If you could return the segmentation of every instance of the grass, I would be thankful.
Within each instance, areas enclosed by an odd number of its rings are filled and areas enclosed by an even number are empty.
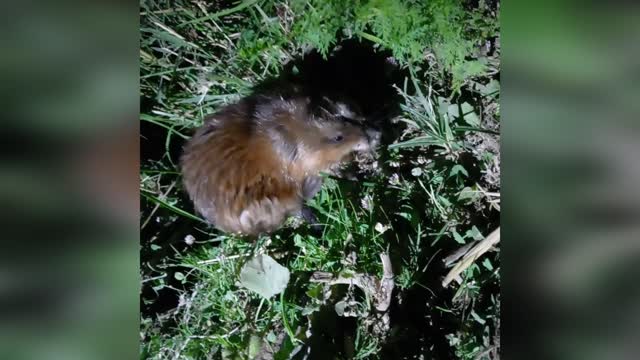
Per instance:
[[[496,2],[416,1],[371,1],[361,2],[292,0],[281,2],[248,0],[225,4],[182,1],[142,1],[140,57],[142,164],[140,177],[141,197],[141,359],[241,359],[257,357],[285,359],[294,353],[299,358],[309,349],[321,358],[396,359],[420,356],[437,359],[497,359],[499,346],[500,270],[499,249],[490,251],[470,266],[446,289],[440,283],[449,270],[442,261],[458,249],[481,239],[499,227],[499,54],[497,6]],[[321,191],[309,204],[327,226],[322,236],[314,236],[306,225],[291,221],[279,231],[254,243],[217,232],[197,215],[183,192],[177,161],[183,142],[209,113],[250,93],[253,86],[284,72],[287,64],[312,49],[327,57],[348,38],[363,42],[377,53],[388,53],[403,75],[401,81],[390,85],[399,100],[399,110],[388,122],[376,165],[367,167],[367,177],[361,181],[327,178]],[[346,277],[356,274],[383,275],[379,254],[388,252],[392,261],[396,284],[390,312],[377,314],[367,293],[344,285],[330,287],[309,281],[312,272],[323,271]],[[289,269],[292,276],[285,292],[267,301],[237,284],[242,265],[256,253],[267,253]],[[345,304],[355,317],[336,316],[335,304]]]

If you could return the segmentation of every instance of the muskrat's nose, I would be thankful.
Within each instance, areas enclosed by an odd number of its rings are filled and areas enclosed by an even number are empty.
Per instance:
[[[368,128],[363,130],[365,135],[361,141],[356,144],[354,150],[360,152],[372,152],[372,154],[379,144],[381,134],[379,130]]]
[[[368,139],[363,139],[357,143],[354,147],[354,151],[361,152],[371,151],[370,150],[371,148]]]
[[[381,135],[381,131],[378,130],[373,128],[366,128],[365,132],[367,136],[370,149],[376,149],[380,143]]]

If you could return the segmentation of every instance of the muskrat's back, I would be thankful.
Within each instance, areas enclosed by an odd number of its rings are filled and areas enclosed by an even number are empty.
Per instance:
[[[305,198],[312,196],[319,188],[317,173],[338,162],[351,151],[368,149],[367,135],[361,128],[330,116],[319,117],[311,113],[306,97],[290,99],[258,97],[246,99],[236,104],[228,106],[208,119],[187,144],[181,162],[185,187],[198,212],[219,229],[228,232],[252,235],[274,231],[290,216],[300,213]]]

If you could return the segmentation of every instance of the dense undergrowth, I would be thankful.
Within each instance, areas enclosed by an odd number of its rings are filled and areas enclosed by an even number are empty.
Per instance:
[[[496,359],[499,351],[500,265],[498,248],[484,254],[447,287],[441,285],[453,253],[468,244],[475,244],[499,227],[500,183],[499,135],[499,53],[498,2],[488,1],[350,1],[292,0],[280,2],[251,0],[239,2],[141,1],[141,73],[141,358],[201,359],[290,358],[344,359],[400,359],[404,358],[463,359]],[[323,236],[314,236],[307,226],[290,221],[285,228],[254,243],[219,233],[201,220],[184,193],[177,164],[182,145],[205,116],[247,94],[264,81],[292,74],[319,88],[344,91],[360,102],[366,115],[376,116],[384,133],[376,162],[362,165],[358,180],[328,178],[322,190],[310,203],[326,226]],[[384,314],[376,313],[369,298],[357,289],[342,285],[329,288],[308,280],[315,270],[350,276],[360,273],[381,276],[380,253],[390,253],[396,282],[391,308]],[[265,301],[237,284],[241,266],[256,252],[269,254],[291,271],[291,280],[283,295]],[[335,305],[348,303],[351,316],[338,316]]]

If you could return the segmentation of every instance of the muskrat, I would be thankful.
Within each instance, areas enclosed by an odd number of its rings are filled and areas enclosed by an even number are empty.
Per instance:
[[[254,236],[275,231],[291,216],[303,216],[309,209],[304,206],[304,201],[313,197],[322,187],[321,173],[340,163],[351,153],[369,151],[375,147],[377,132],[362,126],[361,120],[351,108],[344,103],[330,101],[325,97],[317,104],[306,96],[295,96],[289,97],[261,95],[246,98],[235,104],[229,105],[206,119],[204,125],[199,128],[185,146],[181,161],[184,186],[199,213],[215,227],[225,232]]]

